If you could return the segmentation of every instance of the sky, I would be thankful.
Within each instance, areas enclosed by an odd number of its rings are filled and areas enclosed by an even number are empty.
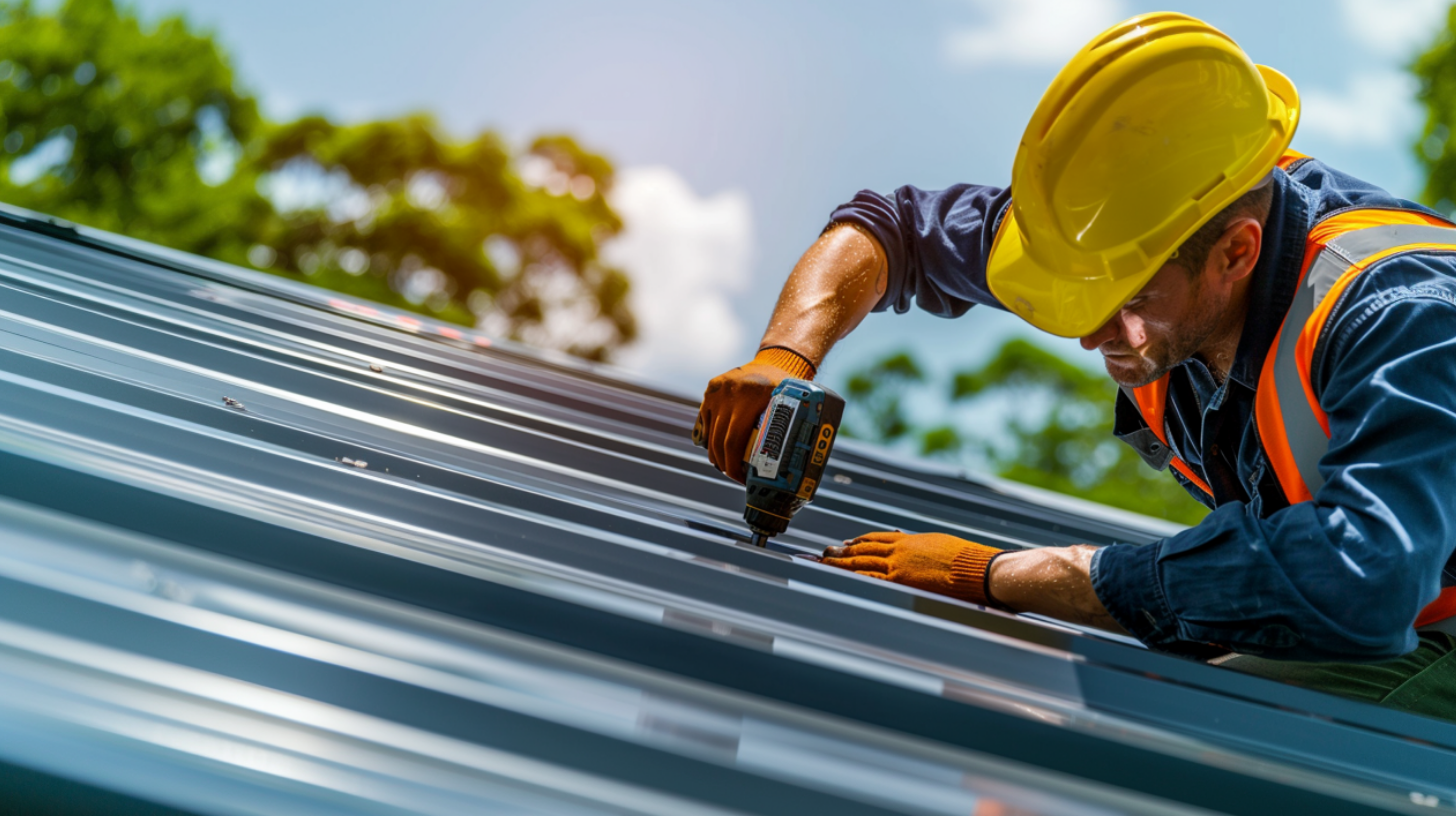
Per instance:
[[[1046,86],[1069,56],[1100,30],[1132,14],[1173,9],[1204,19],[1233,36],[1255,60],[1288,74],[1300,90],[1305,112],[1293,147],[1409,198],[1422,186],[1411,148],[1422,122],[1405,65],[1440,29],[1447,4],[1439,0],[1140,2],[1133,0],[950,0],[708,3],[685,0],[414,0],[134,0],[146,18],[178,13],[215,34],[249,88],[275,120],[318,111],[346,122],[427,110],[458,136],[493,128],[521,145],[538,133],[567,132],[614,161],[620,172],[612,197],[628,228],[606,256],[631,272],[643,337],[618,362],[654,382],[696,396],[710,377],[751,357],[786,274],[837,205],[863,188],[886,192],[905,183],[934,189],[958,182],[1006,185],[1020,132]],[[1009,336],[1028,336],[1088,366],[1101,367],[1095,353],[1037,332],[998,310],[979,308],[955,322],[915,313],[873,315],[828,358],[821,377],[835,386],[851,371],[895,350],[910,349],[937,375],[981,362]]]

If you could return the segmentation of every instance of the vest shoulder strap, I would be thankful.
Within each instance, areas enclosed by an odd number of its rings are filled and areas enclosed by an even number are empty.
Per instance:
[[[1320,407],[1310,372],[1319,339],[1342,294],[1361,273],[1379,261],[1397,254],[1427,250],[1456,251],[1456,227],[1436,217],[1412,210],[1365,209],[1343,212],[1321,222],[1309,234],[1302,271],[1296,294],[1263,365],[1255,399],[1256,425],[1265,454],[1290,505],[1311,499],[1324,482],[1317,465],[1327,451],[1330,433],[1327,414]]]
[[[1286,150],[1276,162],[1276,166],[1282,170],[1289,171],[1293,165],[1299,162],[1311,158],[1307,155],[1291,150]]]
[[[1456,230],[1451,223],[1422,212],[1406,210],[1353,210],[1333,216],[1318,224],[1309,234],[1301,276],[1295,297],[1265,361],[1256,393],[1255,418],[1262,447],[1289,504],[1312,500],[1325,481],[1317,466],[1329,448],[1330,431],[1328,417],[1320,405],[1311,376],[1312,363],[1323,331],[1347,287],[1375,263],[1398,254],[1421,251],[1456,251]],[[1415,628],[1446,627],[1456,615],[1456,587],[1445,587],[1414,621]]]

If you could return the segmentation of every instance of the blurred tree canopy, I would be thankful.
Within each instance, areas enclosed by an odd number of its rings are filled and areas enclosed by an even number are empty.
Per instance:
[[[341,126],[317,115],[282,124],[266,122],[211,35],[193,31],[182,17],[169,17],[149,26],[111,0],[68,0],[50,11],[22,1],[0,5],[0,200],[129,236],[285,275],[302,275],[312,283],[471,326],[479,322],[485,332],[600,360],[636,336],[625,273],[601,264],[597,249],[623,226],[604,198],[614,179],[611,163],[564,136],[543,136],[519,152],[490,130],[463,141],[452,139],[425,115]]]
[[[979,428],[998,427],[995,437],[951,423],[933,424],[906,414],[903,401],[915,387],[932,387],[917,362],[906,352],[895,353],[851,375],[847,389],[851,402],[845,422],[846,435],[884,444],[911,443],[924,456],[984,464],[1001,477],[1112,506],[1191,525],[1208,513],[1167,474],[1151,470],[1131,448],[1111,436],[1116,387],[1109,377],[1087,371],[1022,339],[1006,342],[984,366],[955,373],[946,395],[951,404],[977,412]],[[985,413],[999,411],[1006,422],[985,422]]]
[[[1424,202],[1449,215],[1456,209],[1456,144],[1453,140],[1453,131],[1456,127],[1456,5],[1448,10],[1446,22],[1429,49],[1415,59],[1411,69],[1419,81],[1417,98],[1426,110],[1426,121],[1422,134],[1414,147],[1417,160],[1426,172],[1426,184],[1422,196]]]
[[[315,115],[269,129],[252,164],[265,173],[264,184],[312,184],[327,191],[308,206],[284,212],[266,253],[255,253],[254,264],[265,267],[274,261],[312,276],[312,282],[383,301],[404,301],[466,324],[481,314],[486,332],[599,360],[633,337],[636,329],[626,302],[628,282],[623,272],[599,264],[598,245],[621,230],[621,222],[602,196],[613,180],[610,163],[563,136],[536,139],[523,156],[515,157],[500,137],[488,131],[463,144],[447,140],[428,117],[420,115],[341,127]]]
[[[907,390],[926,379],[919,365],[908,352],[901,351],[890,355],[851,375],[846,389],[849,400],[846,407],[847,417],[843,424],[846,435],[883,444],[901,439],[912,433],[911,420],[905,416],[903,401]]]
[[[133,15],[119,13],[107,0],[72,0],[52,13],[38,13],[29,2],[0,5],[0,173],[0,200],[89,225],[231,261],[243,260],[248,247],[267,233],[272,207],[255,189],[256,178],[237,163],[238,143],[255,140],[263,130],[255,101],[237,90],[232,71],[210,39],[190,32],[180,19],[169,18],[146,32]]]

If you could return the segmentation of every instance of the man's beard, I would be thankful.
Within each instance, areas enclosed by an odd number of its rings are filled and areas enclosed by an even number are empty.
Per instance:
[[[1104,354],[1104,365],[1109,375],[1118,385],[1130,388],[1137,388],[1157,381],[1178,365],[1190,358],[1197,352],[1199,344],[1180,344],[1175,347],[1164,345],[1149,348],[1142,354],[1135,353],[1110,355]]]
[[[1111,357],[1104,351],[1104,365],[1110,377],[1121,387],[1136,388],[1150,384],[1161,378],[1174,368],[1196,355],[1217,331],[1221,309],[1212,304],[1207,304],[1184,319],[1176,331],[1169,331],[1163,340],[1152,342],[1141,354],[1129,348],[1115,348]],[[1202,289],[1200,284],[1193,293],[1196,301]]]

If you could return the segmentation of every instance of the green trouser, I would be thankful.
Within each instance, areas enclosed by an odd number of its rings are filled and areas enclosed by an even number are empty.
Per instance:
[[[1441,632],[1422,632],[1416,650],[1391,661],[1368,664],[1309,663],[1272,660],[1242,655],[1224,661],[1219,665],[1249,674],[1430,717],[1456,721],[1456,637]]]

